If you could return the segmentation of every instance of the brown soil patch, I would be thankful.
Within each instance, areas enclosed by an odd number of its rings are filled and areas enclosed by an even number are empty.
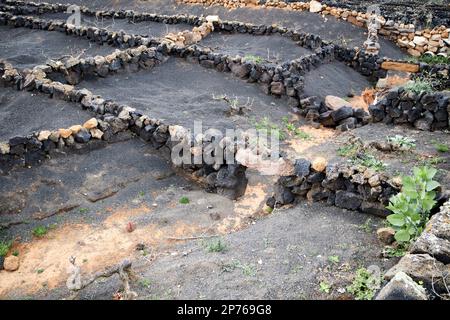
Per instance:
[[[126,231],[126,225],[130,218],[142,215],[151,214],[151,209],[144,205],[135,209],[130,209],[125,207],[114,212],[99,227],[86,224],[68,224],[55,230],[51,230],[43,239],[37,239],[31,242],[17,245],[15,249],[19,250],[21,264],[19,270],[15,272],[0,271],[0,296],[4,296],[20,284],[21,294],[32,294],[43,288],[53,289],[62,284],[67,278],[66,269],[69,263],[69,256],[77,256],[77,262],[81,264],[82,274],[89,274],[118,263],[123,259],[132,255],[138,242],[153,247],[163,247],[170,244],[166,237],[187,237],[199,233],[199,227],[185,223],[177,222],[166,227],[157,226],[152,224],[141,226],[137,226],[136,230],[130,233]]]

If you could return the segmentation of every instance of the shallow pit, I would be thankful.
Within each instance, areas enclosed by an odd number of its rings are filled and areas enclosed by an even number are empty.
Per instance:
[[[210,48],[215,52],[234,56],[238,55],[242,57],[246,57],[279,64],[299,58],[305,55],[312,54],[313,52],[296,44],[289,38],[281,36],[277,34],[271,35],[230,34],[224,32],[212,33],[202,40],[201,45]]]
[[[164,63],[150,70],[144,70],[134,73],[122,73],[104,78],[95,78],[81,82],[78,86],[83,87],[107,99],[112,99],[120,103],[126,104],[141,110],[148,116],[159,119],[164,119],[170,124],[177,124],[190,128],[194,127],[194,121],[202,121],[204,128],[230,129],[238,127],[244,129],[253,127],[253,119],[257,121],[265,116],[269,117],[272,121],[280,123],[283,116],[289,112],[285,99],[266,95],[255,85],[238,79],[230,73],[221,73],[215,70],[207,69],[195,63],[189,63],[182,59],[176,58],[171,58]],[[249,109],[242,115],[230,116],[226,113],[230,110],[229,104],[220,98],[225,95],[231,100],[237,99],[239,106],[247,105]]]
[[[27,68],[32,68],[36,65],[43,64],[50,59],[59,59],[63,57],[73,56],[81,58],[90,56],[101,55],[106,55],[114,51],[112,47],[105,45],[101,45],[91,42],[86,39],[74,36],[68,36],[63,33],[56,31],[48,31],[24,28],[13,28],[5,26],[0,26],[0,37],[2,41],[0,44],[0,58],[8,61],[15,67],[20,69]]]
[[[368,79],[353,69],[341,62],[335,61],[336,62],[327,63],[320,65],[316,68],[312,68],[309,72],[304,75],[305,81],[304,93],[309,96],[318,96],[323,98],[327,95],[332,95],[344,98],[350,94],[359,96],[364,89],[374,87],[368,80]]]
[[[78,104],[56,99],[50,99],[46,95],[14,90],[10,88],[0,87],[0,141],[6,141],[10,138],[17,136],[24,136],[28,134],[42,130],[53,130],[61,128],[66,128],[78,124],[82,124],[87,120],[95,116],[92,113],[82,110]]]

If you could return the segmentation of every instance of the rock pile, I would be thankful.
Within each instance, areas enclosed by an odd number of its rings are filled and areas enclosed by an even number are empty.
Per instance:
[[[300,100],[299,106],[297,109],[299,114],[303,116],[309,121],[319,123],[326,127],[333,127],[340,131],[345,131],[357,128],[368,123],[370,119],[370,115],[365,110],[351,107],[349,103],[341,98],[333,96],[327,96],[323,102],[318,97],[312,96]]]
[[[428,131],[433,130],[444,130],[450,127],[449,119],[450,111],[450,96],[440,93],[422,93],[418,94],[414,92],[405,90],[402,86],[390,90],[383,98],[373,105],[369,106],[369,111],[374,122],[383,122],[387,124],[409,124],[420,130]]]
[[[77,84],[85,77],[91,75],[101,77],[105,77],[109,74],[115,73],[120,69],[124,69],[130,71],[136,71],[139,69],[150,69],[162,62],[165,58],[156,49],[141,45],[141,46],[124,50],[116,50],[112,53],[106,56],[98,56],[78,59],[80,58],[69,57],[61,61],[48,61],[47,64],[51,68],[50,72],[58,73],[62,73],[67,82],[72,85]]]
[[[272,207],[280,206],[294,202],[296,197],[305,197],[310,201],[325,201],[331,205],[350,210],[360,211],[385,217],[389,212],[384,208],[390,197],[399,191],[401,187],[395,179],[392,179],[382,173],[378,173],[371,169],[360,166],[348,164],[328,164],[324,166],[323,159],[315,159],[311,161],[307,159],[297,159],[293,165],[295,170],[292,175],[282,177],[278,180],[275,194],[267,202],[268,206]]]

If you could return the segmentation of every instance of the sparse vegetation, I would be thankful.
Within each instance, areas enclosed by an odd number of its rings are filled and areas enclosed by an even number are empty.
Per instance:
[[[89,212],[89,209],[87,208],[80,208],[79,211],[81,214],[84,214]]]
[[[180,198],[179,203],[182,204],[189,204],[190,202],[189,198],[185,196],[184,196]]]
[[[352,163],[361,165],[372,169],[376,171],[381,171],[385,170],[386,166],[386,164],[382,162],[382,161],[375,158],[376,157],[371,154],[365,153],[361,153],[352,159],[351,158]]]
[[[371,233],[373,230],[372,223],[372,219],[370,218],[368,218],[362,226],[361,224],[361,229],[365,231],[367,233]]]
[[[151,285],[151,281],[149,279],[145,278],[143,280],[142,278],[139,282],[140,286],[142,286],[144,288],[149,289]]]
[[[11,247],[12,243],[13,242],[6,242],[2,241],[1,243],[0,241],[0,257],[3,257],[7,255]]]
[[[350,158],[355,156],[357,153],[359,149],[359,146],[356,144],[347,144],[337,150],[338,155],[344,157]]]
[[[34,236],[38,237],[42,237],[47,234],[48,230],[48,228],[44,226],[39,226],[35,228],[34,228],[32,233],[33,233]]]
[[[323,282],[320,282],[319,286],[319,290],[324,293],[329,294],[331,290],[331,285],[325,281],[321,281]]]
[[[412,149],[416,147],[416,143],[415,145],[416,140],[411,138],[400,135],[396,135],[392,137],[387,137],[387,141],[396,149],[403,150],[408,150]]]
[[[222,271],[225,272],[231,272],[235,270],[236,269],[240,269],[245,276],[255,276],[257,271],[255,265],[253,264],[244,264],[237,260],[234,260],[230,263],[229,263],[222,265]]]
[[[331,255],[333,256],[329,256],[328,259],[331,263],[336,264],[338,264],[340,261],[340,259],[338,255]]]
[[[404,87],[405,90],[411,92],[418,94],[424,92],[428,93],[433,91],[433,87],[431,83],[428,81],[424,79],[417,79],[407,83]]]
[[[261,63],[265,60],[262,57],[254,55],[248,54],[249,55],[245,55],[244,60],[249,61],[251,61],[259,64],[260,63]]]
[[[435,168],[422,167],[418,168],[413,168],[413,176],[404,176],[402,179],[403,184],[401,192],[391,197],[389,206],[387,208],[394,213],[387,217],[388,221],[396,231],[395,238],[398,242],[404,242],[408,243],[420,235],[425,225],[429,218],[429,215],[436,203],[436,189],[441,185],[433,179],[437,172]]]
[[[445,57],[441,55],[433,55],[425,54],[421,56],[420,56],[418,60],[418,61],[433,65],[438,64],[450,64],[450,59],[449,57]]]
[[[274,135],[280,140],[285,140],[286,138],[286,134],[280,128],[277,124],[271,122],[269,118],[268,117],[264,117],[259,121],[253,121],[253,124],[256,130],[260,132],[263,132],[270,136],[270,135]]]
[[[288,117],[283,117],[282,121],[289,135],[292,135],[302,140],[309,140],[312,138],[311,135],[296,127],[294,123],[290,122],[289,121]]]
[[[433,144],[436,149],[436,151],[440,152],[441,153],[445,153],[449,151],[449,146],[445,144],[434,141]]]
[[[401,243],[400,243],[396,246],[388,246],[383,249],[383,256],[389,258],[396,257],[400,257],[404,256],[407,252],[407,246]]]
[[[215,239],[213,239],[205,243],[205,246],[208,252],[213,253],[211,252],[221,253],[226,251],[227,249],[227,245],[219,238]]]
[[[380,282],[380,279],[378,279],[373,275],[365,268],[361,268],[356,271],[356,274],[352,283],[352,284],[347,287],[347,291],[353,295],[356,300],[372,300],[376,291],[376,289]]]

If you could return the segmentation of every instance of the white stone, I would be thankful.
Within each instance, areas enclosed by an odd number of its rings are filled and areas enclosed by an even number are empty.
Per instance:
[[[4,143],[0,142],[0,154],[8,154],[10,151],[10,145],[8,143]]]
[[[43,130],[45,131],[41,131],[38,136],[38,140],[40,141],[44,141],[48,139],[51,134],[51,131]]]
[[[427,43],[428,42],[426,38],[422,36],[415,36],[413,40],[413,42],[417,45],[421,46],[425,46]]]
[[[313,0],[311,1],[310,2],[310,12],[312,12],[316,13],[321,11],[322,9],[322,4],[320,2]]]

